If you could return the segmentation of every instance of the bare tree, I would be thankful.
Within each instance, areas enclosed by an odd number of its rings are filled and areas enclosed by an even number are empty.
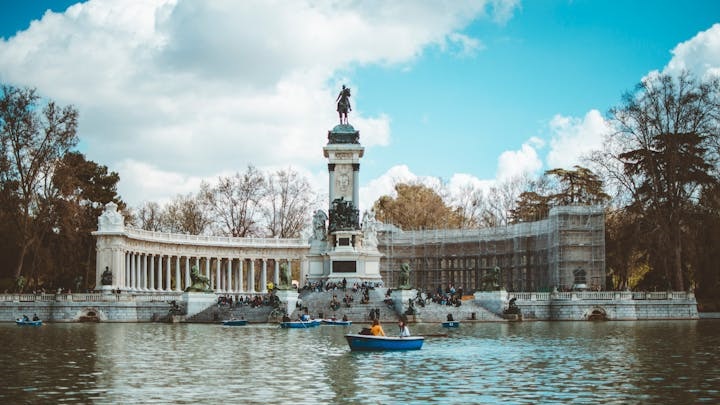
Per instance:
[[[242,237],[259,236],[261,232],[260,224],[261,204],[265,196],[266,187],[263,174],[252,166],[248,166],[244,173],[237,173],[230,177],[222,177],[218,179],[218,183],[214,188],[204,183],[201,192],[204,203],[209,209],[213,221],[219,233],[227,236]]]
[[[164,212],[161,206],[155,202],[144,202],[141,206],[137,208],[133,214],[134,217],[133,222],[136,227],[150,231],[166,231],[163,228],[164,218],[163,220]]]
[[[308,225],[313,207],[318,205],[317,199],[307,179],[303,178],[293,169],[280,170],[268,176],[266,183],[266,200],[263,207],[263,214],[268,236],[286,238],[299,237],[301,233]]]
[[[197,235],[205,234],[211,222],[209,218],[206,214],[201,199],[191,194],[185,195],[178,195],[166,208],[163,218],[163,228],[169,232],[182,233]]]

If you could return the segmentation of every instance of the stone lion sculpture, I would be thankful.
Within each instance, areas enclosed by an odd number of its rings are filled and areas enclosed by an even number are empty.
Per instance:
[[[185,289],[185,292],[213,292],[210,288],[210,283],[208,278],[200,273],[197,265],[194,265],[191,269],[190,277],[192,284]]]

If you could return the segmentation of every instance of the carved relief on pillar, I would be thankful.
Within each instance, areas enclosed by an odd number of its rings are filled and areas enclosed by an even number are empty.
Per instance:
[[[352,165],[346,164],[337,164],[335,168],[335,194],[334,198],[344,197],[346,200],[351,200],[353,195],[353,174]]]

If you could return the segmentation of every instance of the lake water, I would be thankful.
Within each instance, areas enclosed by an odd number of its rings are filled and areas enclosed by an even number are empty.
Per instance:
[[[253,403],[302,404],[329,403],[348,404],[465,403],[482,404],[659,404],[720,403],[720,320],[693,321],[475,323],[448,330],[434,324],[410,325],[414,334],[448,333],[448,337],[427,337],[421,351],[369,353],[351,353],[342,334],[359,331],[360,327],[322,326],[310,329],[284,329],[268,325],[230,327],[202,324],[47,324],[40,327],[18,327],[13,324],[0,324],[0,376],[0,403],[69,403],[106,404],[167,403],[190,404]],[[384,324],[388,335],[398,328],[393,324]]]

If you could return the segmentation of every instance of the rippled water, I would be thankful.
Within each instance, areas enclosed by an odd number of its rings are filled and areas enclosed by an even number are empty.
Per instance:
[[[310,329],[283,329],[268,325],[237,327],[195,324],[50,324],[37,328],[0,324],[0,341],[4,346],[0,353],[0,403],[279,403],[286,404],[351,403],[376,404],[409,403],[547,404],[554,403],[596,404],[654,404],[720,403],[720,321],[697,321],[485,323],[463,324],[459,329],[445,330],[434,324],[412,325],[412,333],[431,334],[447,332],[449,337],[428,337],[422,350],[410,352],[350,353],[342,334],[357,331],[360,327],[323,326]],[[387,323],[386,332],[394,332],[394,326]]]

